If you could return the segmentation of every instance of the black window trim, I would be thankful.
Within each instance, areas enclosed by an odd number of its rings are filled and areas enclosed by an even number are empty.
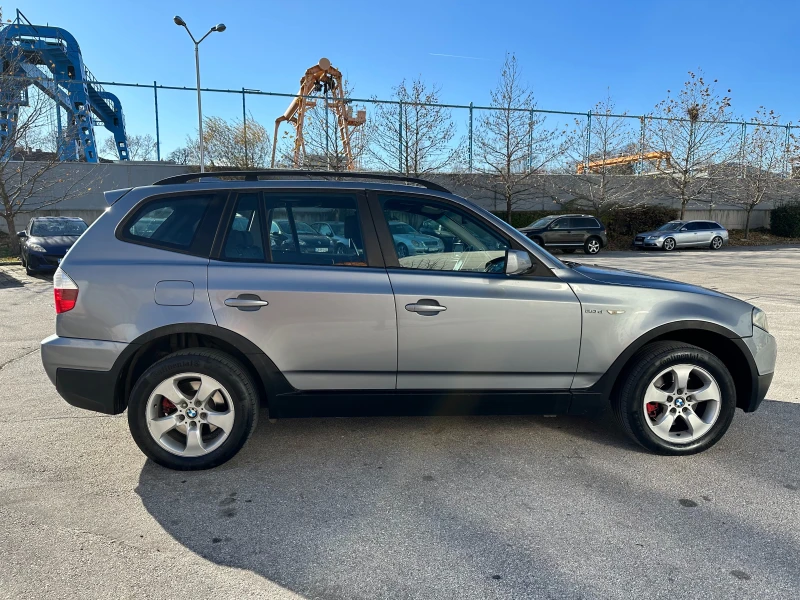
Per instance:
[[[117,225],[115,229],[115,237],[123,242],[153,248],[159,250],[204,258],[208,258],[215,242],[219,222],[229,191],[220,191],[207,189],[157,194],[143,198],[134,205]],[[211,198],[198,226],[191,244],[187,249],[176,248],[126,235],[127,226],[148,204],[171,198],[183,197],[184,196],[207,196]]]
[[[303,263],[278,263],[273,261],[267,224],[271,221],[269,217],[277,206],[286,207],[293,233],[296,237],[295,227],[291,215],[291,203],[306,199],[310,196],[345,196],[356,199],[356,208],[362,235],[367,265],[351,268],[385,268],[385,266],[378,242],[365,192],[364,190],[342,189],[268,187],[270,188],[237,188],[231,189],[215,239],[210,258],[222,262],[242,262],[281,266],[299,266],[343,269],[346,265],[322,265]],[[262,220],[262,238],[265,245],[265,259],[230,259],[223,257],[222,253],[235,211],[236,200],[239,194],[256,193],[261,194]]]
[[[400,266],[379,196],[403,197],[417,200],[421,202],[438,202],[451,206],[455,211],[464,213],[477,220],[496,235],[507,242],[510,250],[520,250],[528,253],[535,268],[525,275],[515,277],[540,279],[547,278],[555,278],[555,274],[537,257],[513,238],[509,238],[506,233],[484,217],[458,202],[446,198],[420,193],[401,191],[367,190],[367,196],[372,214],[374,226],[387,269],[396,270],[406,273],[437,274],[447,276],[470,276],[498,278],[509,278],[505,273],[485,273],[470,271],[454,271],[411,269]]]

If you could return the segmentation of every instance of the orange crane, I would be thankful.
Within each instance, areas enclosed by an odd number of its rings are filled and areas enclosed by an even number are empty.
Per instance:
[[[272,153],[271,166],[275,169],[276,149],[279,125],[283,122],[290,122],[294,127],[296,132],[293,151],[293,163],[296,168],[301,165],[301,159],[305,154],[305,144],[303,136],[303,126],[306,113],[308,109],[316,106],[316,99],[308,97],[323,92],[332,96],[327,100],[328,106],[333,112],[336,118],[338,132],[341,139],[343,153],[345,157],[347,170],[355,170],[350,139],[351,128],[365,124],[367,111],[359,109],[354,117],[344,97],[344,84],[341,72],[333,66],[328,58],[322,58],[318,63],[307,70],[300,81],[300,90],[283,115],[276,119]]]
[[[627,155],[593,161],[589,162],[588,165],[584,163],[576,163],[576,174],[582,174],[586,172],[599,173],[601,168],[631,164],[641,161],[657,161],[659,169],[662,160],[666,162],[667,167],[671,169],[671,153],[662,151],[656,151],[647,153],[632,155]]]

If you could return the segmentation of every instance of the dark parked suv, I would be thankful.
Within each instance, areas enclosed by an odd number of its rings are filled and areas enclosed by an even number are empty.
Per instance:
[[[552,215],[543,218],[519,230],[539,245],[548,248],[560,249],[566,253],[572,253],[581,247],[586,254],[596,254],[607,244],[606,227],[596,218],[590,215]]]

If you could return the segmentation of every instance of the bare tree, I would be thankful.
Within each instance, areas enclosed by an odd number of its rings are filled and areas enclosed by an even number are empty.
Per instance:
[[[157,154],[156,141],[151,134],[138,135],[135,134],[127,136],[127,140],[128,154],[131,161],[150,161],[155,159]],[[117,146],[114,138],[110,137],[105,139],[100,151],[107,158],[114,160],[119,159]]]
[[[757,111],[756,115],[747,126],[742,149],[742,176],[736,182],[736,194],[728,202],[741,206],[746,211],[745,230],[745,239],[749,238],[751,212],[766,199],[769,194],[786,183],[781,174],[787,166],[789,157],[797,148],[796,140],[791,134],[787,139],[787,127],[780,125],[780,116],[762,106]]]
[[[5,67],[0,74],[0,95],[8,110],[10,126],[5,129],[0,137],[0,208],[10,235],[11,254],[16,255],[20,252],[19,240],[15,234],[15,220],[18,215],[55,205],[64,200],[92,190],[93,180],[92,169],[82,165],[61,162],[57,151],[58,141],[51,122],[55,104],[48,96],[33,89],[29,80],[8,75],[17,71],[11,63],[19,59],[17,55],[11,54],[0,58]],[[25,94],[27,89],[27,103],[18,102]],[[50,149],[52,145],[53,151],[41,151],[42,147]],[[62,132],[67,140],[69,130]]]
[[[646,147],[647,152],[660,153],[663,159],[656,162],[658,172],[668,180],[671,188],[681,202],[680,218],[684,218],[687,204],[692,200],[701,198],[716,186],[713,168],[723,164],[735,155],[733,140],[738,130],[725,124],[731,119],[729,96],[719,94],[716,90],[717,79],[708,85],[701,71],[696,72],[689,72],[689,78],[675,97],[668,89],[667,97],[656,105],[654,112],[647,120]]]
[[[630,205],[642,200],[640,190],[632,176],[635,162],[630,159],[640,154],[636,143],[636,133],[631,127],[632,120],[621,116],[615,116],[615,103],[609,94],[606,99],[596,104],[588,118],[576,121],[577,128],[571,139],[568,152],[574,169],[568,177],[554,179],[563,183],[556,184],[569,194],[572,203],[583,209],[587,209],[598,216],[613,206]]]
[[[228,121],[223,118],[211,116],[204,118],[203,133],[205,148],[205,159],[211,167],[230,167],[239,169],[264,168],[268,165],[271,149],[270,137],[266,129],[249,114],[247,120],[237,119]],[[168,154],[167,159],[178,164],[199,164],[199,145],[197,136],[187,136],[185,146],[177,148]]]
[[[374,114],[367,122],[367,134],[369,138],[369,154],[378,169],[404,173],[409,176],[417,176],[451,167],[457,161],[464,143],[456,139],[456,128],[449,110],[439,105],[440,88],[435,85],[428,86],[418,77],[408,86],[405,79],[396,87],[390,104],[375,104]]]
[[[540,113],[535,112],[536,105],[532,91],[521,81],[521,74],[516,57],[512,54],[507,54],[498,86],[491,93],[491,110],[482,115],[479,119],[473,142],[476,158],[475,170],[484,176],[470,179],[475,187],[493,192],[499,190],[505,206],[506,220],[510,221],[512,211],[523,200],[542,187],[537,177],[552,162],[566,152],[566,143],[558,140],[563,132],[545,127],[546,118]]]

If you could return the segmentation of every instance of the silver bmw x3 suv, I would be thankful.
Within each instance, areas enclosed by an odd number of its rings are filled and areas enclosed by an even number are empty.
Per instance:
[[[633,272],[560,261],[503,221],[437,185],[426,181],[350,173],[331,174],[267,171],[181,175],[144,187],[106,192],[108,207],[65,256],[54,278],[56,333],[41,342],[42,361],[59,394],[73,406],[109,414],[127,413],[132,436],[143,452],[156,463],[175,469],[204,469],[226,462],[242,448],[265,410],[270,418],[352,414],[588,414],[610,404],[623,430],[646,449],[663,454],[690,454],[709,448],[724,435],[737,409],[756,411],[772,380],[777,348],[763,312],[748,303],[712,290]],[[437,251],[399,257],[392,227],[401,222],[443,237]],[[346,250],[314,242],[306,224],[341,221]]]

